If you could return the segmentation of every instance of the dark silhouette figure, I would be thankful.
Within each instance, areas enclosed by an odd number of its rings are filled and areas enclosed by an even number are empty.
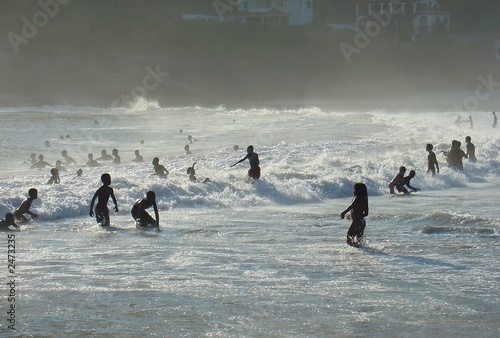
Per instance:
[[[90,153],[88,155],[88,160],[85,164],[84,166],[93,167],[99,167],[101,166],[95,159],[94,161],[93,155],[94,154]]]
[[[409,192],[405,187],[405,186],[409,189],[414,192],[418,191],[419,189],[414,187],[410,185],[410,180],[415,177],[416,173],[415,170],[410,170],[409,175],[403,178],[402,182],[402,186],[400,191],[406,194],[409,194]]]
[[[102,150],[101,151],[101,156],[95,160],[100,161],[111,161],[113,160],[113,156],[106,153],[108,152],[104,149]]]
[[[463,169],[463,164],[462,159],[467,157],[466,153],[461,149],[461,142],[453,139],[451,149],[448,151],[443,151],[443,153],[447,158],[447,163],[450,168],[462,171]]]
[[[0,231],[5,231],[12,230],[8,227],[13,226],[18,229],[19,227],[15,222],[14,215],[11,213],[7,213],[4,220],[0,220]]]
[[[159,215],[156,200],[156,194],[152,191],[148,191],[145,198],[140,199],[135,202],[132,208],[131,212],[132,216],[136,222],[136,227],[146,227],[150,224],[159,228]],[[155,215],[155,219],[145,210],[151,207],[153,207]]]
[[[472,163],[476,163],[477,161],[477,159],[475,155],[475,145],[471,142],[471,138],[472,137],[468,136],[465,138],[466,144],[466,155],[468,159],[468,161]]]
[[[62,150],[64,151],[61,151],[61,155],[62,155],[66,165],[76,164],[76,161],[68,155],[66,150]]]
[[[110,187],[111,182],[111,178],[109,174],[105,173],[101,175],[101,180],[103,184],[95,193],[91,201],[89,214],[92,218],[94,215],[93,207],[96,199],[98,200],[95,210],[95,215],[97,223],[99,223],[103,226],[109,226],[110,224],[109,211],[107,205],[110,197],[111,197],[115,206],[113,211],[118,212],[117,202],[115,197],[113,188]]]
[[[132,162],[141,163],[144,161],[143,157],[144,156],[140,155],[139,150],[135,150],[134,155],[135,153],[135,157]]]
[[[59,172],[66,172],[67,170],[64,166],[61,160],[57,160],[55,166]]]
[[[76,175],[77,177],[81,177],[83,175],[83,171],[81,168],[77,170]]]
[[[247,147],[247,155],[243,158],[237,162],[230,166],[232,167],[239,163],[240,163],[248,159],[250,163],[250,168],[248,171],[248,176],[254,180],[258,180],[259,179],[261,174],[261,170],[259,166],[259,161],[258,154],[254,152],[254,149],[252,145],[251,145]]]
[[[195,161],[191,167],[187,168],[187,173],[191,182],[199,182],[195,175],[195,171],[194,167],[196,163]],[[211,180],[208,178],[206,178],[201,182],[206,183],[204,182],[208,182]]]
[[[166,178],[169,173],[168,171],[163,165],[159,164],[159,158],[157,157],[155,157],[152,162],[155,172],[155,174],[159,177]]]
[[[48,185],[57,184],[61,183],[60,182],[59,172],[57,168],[52,168],[50,171],[51,175],[52,175],[47,182]]]
[[[121,162],[121,158],[118,153],[118,149],[113,149],[112,151],[112,155],[114,156],[112,163],[113,161],[113,164],[120,164]]]
[[[43,155],[39,155],[39,160],[30,167],[30,169],[42,169],[48,166],[49,167],[53,167],[55,166],[50,164],[44,160],[44,156]]]
[[[495,112],[492,112],[493,118],[493,122],[492,127],[495,128],[496,128],[497,122],[497,117]]]
[[[14,218],[21,222],[28,222],[28,219],[23,215],[25,214],[29,214],[32,218],[33,220],[39,216],[30,210],[32,203],[36,198],[37,200],[37,189],[33,188],[31,188],[28,192],[29,197],[21,203],[20,207],[14,211]]]
[[[185,145],[184,148],[186,155],[189,155],[193,153],[190,151],[190,147],[189,145]]]
[[[426,146],[426,150],[428,153],[428,158],[427,156],[428,162],[428,166],[427,173],[428,173],[432,172],[433,176],[437,173],[435,172],[439,173],[439,166],[435,152],[433,150],[433,145],[431,144],[427,144]]]
[[[402,185],[404,177],[405,171],[406,173],[406,168],[403,166],[401,166],[399,170],[398,174],[395,175],[389,184],[390,194],[394,194],[394,188],[396,187],[399,192],[402,192],[403,185]]]
[[[355,183],[353,190],[354,197],[350,205],[340,214],[340,218],[344,219],[346,214],[350,211],[351,212],[348,218],[352,222],[350,227],[347,233],[347,244],[354,247],[360,247],[362,244],[366,222],[364,218],[369,214],[368,200],[368,196],[367,189],[366,185],[362,183]]]

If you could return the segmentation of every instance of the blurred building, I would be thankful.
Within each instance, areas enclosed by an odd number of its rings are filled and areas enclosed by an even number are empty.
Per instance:
[[[386,33],[395,35],[401,42],[410,42],[419,36],[439,32],[447,32],[450,28],[450,13],[442,9],[437,0],[355,0],[356,12],[356,26],[361,29],[366,29],[373,25],[381,25]]]
[[[313,0],[236,0],[215,0],[213,4],[216,15],[198,14],[183,14],[183,19],[188,20],[202,20],[208,22],[212,21],[223,22],[238,22],[244,24],[275,25],[287,25],[291,26],[300,25],[308,25],[312,23],[313,19]]]

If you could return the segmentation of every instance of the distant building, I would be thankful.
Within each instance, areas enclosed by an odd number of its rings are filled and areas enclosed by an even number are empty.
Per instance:
[[[386,23],[385,29],[406,40],[413,41],[416,37],[438,31],[448,31],[450,27],[450,13],[442,9],[436,0],[356,0],[356,26],[362,28],[368,25],[377,23],[379,25],[381,20]]]
[[[237,11],[233,16],[243,23],[279,24],[296,25],[307,25],[312,23],[313,17],[313,0],[238,0]]]
[[[183,14],[183,19],[188,20],[202,20],[206,22],[212,21],[223,22],[238,22],[244,24],[281,25],[307,25],[312,23],[313,17],[313,0],[237,0],[235,7],[231,7],[228,1],[227,5],[223,0],[218,0],[222,3],[215,1],[214,5],[217,15]]]

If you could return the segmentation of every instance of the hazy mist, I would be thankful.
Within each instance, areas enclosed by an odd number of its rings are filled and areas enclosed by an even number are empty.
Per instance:
[[[295,102],[333,102],[342,107],[387,107],[387,100],[408,108],[451,109],[454,104],[462,105],[467,95],[472,95],[483,80],[491,83],[488,98],[481,101],[481,109],[494,109],[500,86],[500,61],[495,59],[495,23],[487,20],[481,23],[481,29],[475,29],[463,12],[451,17],[459,21],[448,34],[433,34],[409,44],[395,42],[385,29],[360,43],[359,32],[337,32],[325,25],[330,20],[349,20],[355,11],[353,1],[338,1],[335,7],[324,1],[315,1],[315,23],[307,27],[265,26],[182,21],[182,13],[194,12],[215,14],[214,0],[188,1],[132,0],[43,0],[39,1],[1,1],[0,6],[0,73],[3,80],[0,85],[0,102],[5,106],[57,104],[90,105],[106,107],[125,104],[135,94],[159,101],[163,106],[200,105],[260,106],[265,105],[291,105]],[[474,16],[489,12],[484,0]],[[345,46],[355,47],[347,56]],[[458,0],[450,10],[459,10]],[[451,1],[441,1],[449,6]]]

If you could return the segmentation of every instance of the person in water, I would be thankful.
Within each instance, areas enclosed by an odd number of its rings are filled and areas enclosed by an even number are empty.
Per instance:
[[[193,153],[190,151],[190,147],[189,145],[185,145],[184,148],[186,156],[187,155],[191,155]]]
[[[57,168],[52,168],[50,171],[51,175],[52,175],[47,182],[48,185],[57,184],[61,183],[60,182],[59,172]]]
[[[237,162],[230,166],[232,167],[248,159],[250,163],[250,168],[248,171],[248,176],[254,180],[258,180],[259,179],[261,174],[261,170],[259,166],[259,161],[258,154],[254,152],[254,149],[252,145],[251,145],[247,147],[247,155],[243,158]]]
[[[495,128],[496,128],[497,122],[497,117],[495,112],[492,112],[493,118],[493,122],[492,127]]]
[[[29,163],[33,165],[34,164],[38,161],[36,157],[36,153],[31,153],[30,158],[28,162]]]
[[[76,161],[68,155],[66,150],[62,150],[64,151],[61,151],[61,155],[62,155],[64,160],[67,165],[76,164]]]
[[[452,143],[451,149],[448,151],[443,151],[443,153],[447,158],[447,163],[450,168],[462,171],[463,169],[463,164],[462,159],[467,157],[466,153],[461,149],[461,142],[457,140],[453,140]]]
[[[135,157],[132,162],[138,163],[142,163],[144,160],[142,155],[140,155],[139,150],[135,150],[134,155],[135,153]]]
[[[428,162],[428,166],[427,173],[428,173],[432,172],[432,176],[436,174],[436,171],[439,175],[439,164],[438,164],[435,152],[433,150],[433,145],[431,144],[427,144],[426,146],[426,150],[428,153],[428,158],[427,156]]]
[[[121,158],[118,153],[119,152],[118,149],[114,149],[112,150],[112,154],[114,157],[112,163],[115,164],[121,164]]]
[[[465,122],[469,122],[470,124],[470,129],[472,130],[474,127],[473,120],[471,115],[469,115],[469,120]]]
[[[19,221],[24,223],[30,221],[23,215],[25,214],[29,214],[32,218],[32,220],[38,218],[38,215],[34,213],[30,210],[31,208],[32,203],[36,198],[37,200],[37,189],[33,188],[31,188],[28,192],[29,197],[21,203],[20,207],[14,211],[14,215],[15,219]]]
[[[97,223],[99,223],[103,226],[109,226],[110,222],[109,211],[107,206],[110,196],[115,206],[113,211],[118,212],[117,202],[115,197],[113,188],[110,187],[111,181],[111,176],[107,173],[101,174],[101,180],[103,184],[95,193],[91,201],[89,214],[91,218],[94,216],[94,212],[93,208],[95,200],[98,199],[98,201],[95,210],[95,215]]]
[[[394,188],[397,188],[398,192],[402,192],[404,175],[406,171],[406,168],[403,166],[401,166],[399,170],[398,174],[395,175],[389,184],[390,194],[394,194]]]
[[[409,189],[413,192],[415,192],[419,190],[419,189],[414,187],[410,185],[410,181],[414,178],[416,174],[415,170],[410,170],[409,175],[403,178],[402,183],[401,181],[402,186],[400,192],[407,194],[411,193],[406,189],[406,187]]]
[[[155,172],[155,174],[159,177],[166,178],[169,173],[169,171],[163,165],[159,164],[159,158],[157,157],[155,157],[152,162]]]
[[[50,164],[44,160],[44,155],[40,154],[38,158],[40,159],[29,168],[32,169],[42,169],[48,166],[50,167],[54,167],[55,166]]]
[[[350,205],[340,214],[340,218],[344,219],[346,214],[350,211],[351,212],[348,218],[352,222],[347,234],[347,244],[354,247],[361,247],[366,224],[365,217],[367,217],[369,213],[367,186],[363,183],[354,183],[353,192],[354,197]]]
[[[195,171],[194,167],[196,163],[195,161],[191,167],[187,168],[187,173],[191,182],[198,182],[198,180],[195,175]],[[201,182],[206,183],[204,182],[209,182],[210,180],[209,178],[206,178]]]
[[[67,170],[65,166],[63,164],[61,160],[57,160],[55,166],[59,172],[66,172]]]
[[[88,160],[84,165],[84,166],[93,167],[97,167],[102,166],[93,158],[93,154],[91,153],[89,153],[88,156]]]
[[[476,163],[477,161],[475,154],[475,145],[471,142],[471,138],[472,137],[468,136],[465,138],[466,144],[466,155],[468,159],[468,161],[472,163]]]
[[[77,177],[81,177],[83,175],[83,171],[81,168],[77,170],[76,175]]]
[[[156,194],[152,191],[148,191],[145,198],[140,199],[135,202],[131,210],[132,216],[136,222],[137,225],[141,227],[145,227],[149,225],[155,226],[159,228],[159,214],[156,201]],[[151,207],[153,207],[155,215],[155,219],[145,210]]]
[[[13,214],[11,213],[7,213],[5,216],[4,220],[0,220],[0,231],[6,231],[11,230],[10,227],[11,226],[16,227],[14,228],[19,229],[19,226],[15,223],[15,219]]]
[[[101,157],[100,157],[95,160],[102,161],[111,161],[113,160],[113,156],[108,154],[106,149],[102,149],[101,152]]]

